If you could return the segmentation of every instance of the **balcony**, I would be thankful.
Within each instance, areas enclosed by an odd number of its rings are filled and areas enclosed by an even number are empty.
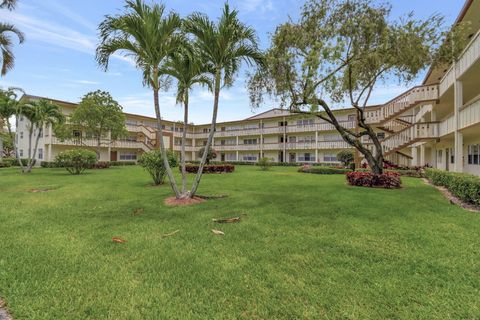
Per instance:
[[[101,147],[106,148],[110,147],[115,148],[138,149],[142,149],[144,151],[149,151],[151,148],[146,145],[145,143],[137,141],[132,141],[120,140],[113,142],[107,139],[101,139]],[[68,139],[62,140],[56,137],[51,137],[50,143],[53,145],[63,145],[70,146],[87,147],[91,147],[96,148],[98,145],[98,141],[95,139],[89,139],[85,138],[79,139]]]
[[[456,78],[461,77],[480,57],[480,29],[471,40],[461,54],[458,60],[455,64],[451,66],[447,72],[443,77],[440,82],[439,89],[439,95],[442,96],[454,83]]]

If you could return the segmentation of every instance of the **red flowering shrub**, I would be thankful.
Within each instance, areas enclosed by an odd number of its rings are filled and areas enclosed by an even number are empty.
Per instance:
[[[400,188],[401,184],[400,174],[396,172],[386,172],[382,174],[376,174],[369,172],[360,172],[348,172],[346,175],[347,181],[350,185],[354,186],[373,187],[379,187],[388,189],[393,188]]]
[[[234,165],[228,164],[219,164],[217,165],[205,165],[203,169],[203,173],[231,173],[234,171],[235,167]],[[199,165],[195,164],[187,164],[185,167],[187,173],[197,173],[199,168]],[[181,166],[180,169],[181,171]]]

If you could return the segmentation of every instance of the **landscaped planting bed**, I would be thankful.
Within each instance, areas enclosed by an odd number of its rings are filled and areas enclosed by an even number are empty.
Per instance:
[[[375,174],[371,172],[364,172],[358,171],[356,172],[348,172],[346,175],[348,183],[353,186],[372,187],[376,187],[388,189],[395,188],[401,188],[401,183],[400,174],[396,172],[390,171],[385,172],[382,174]]]
[[[230,164],[217,164],[213,165],[209,164],[211,165],[205,165],[203,168],[203,173],[230,173],[234,172],[235,168],[235,166]],[[187,173],[197,173],[199,169],[199,165],[195,164],[187,164],[185,167]],[[181,170],[181,166],[179,166],[179,170]]]

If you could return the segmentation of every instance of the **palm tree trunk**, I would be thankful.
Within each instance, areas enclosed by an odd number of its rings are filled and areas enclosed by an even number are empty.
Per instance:
[[[212,143],[214,134],[215,133],[216,123],[218,110],[220,87],[220,75],[221,77],[220,71],[217,71],[215,77],[214,101],[212,119],[209,136],[208,137],[206,146],[205,146],[203,155],[201,159],[197,173],[189,196],[192,198],[194,197],[198,188],[203,173],[203,169]]]
[[[154,95],[154,105],[157,121],[158,138],[160,145],[160,149],[163,156],[164,164],[166,171],[171,187],[175,194],[175,198],[180,198],[180,194],[171,168],[169,163],[165,148],[163,137],[163,132],[161,120],[161,116],[159,104],[159,92],[158,87],[154,87],[153,91]]]
[[[182,185],[182,197],[186,197],[186,187],[187,181],[186,181],[185,154],[185,147],[187,130],[188,122],[188,117],[189,97],[188,88],[185,94],[184,105],[184,126],[182,134],[181,151],[181,163]]]
[[[36,137],[35,143],[32,155],[30,159],[29,160],[26,170],[27,173],[30,173],[33,167],[35,158],[37,151],[39,141],[40,137],[41,129],[38,129],[38,133]]]
[[[16,129],[15,136],[12,138],[14,139],[13,144],[15,156],[18,162],[19,162],[19,166],[21,167],[21,171],[23,174],[24,170],[24,167],[22,161],[22,159],[20,158],[17,146],[17,142],[18,126],[19,125],[18,120],[19,115],[17,114],[16,113],[15,118]]]

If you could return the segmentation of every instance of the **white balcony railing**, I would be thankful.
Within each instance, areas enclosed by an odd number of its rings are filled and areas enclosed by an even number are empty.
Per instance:
[[[440,123],[439,126],[439,136],[441,137],[451,133],[454,131],[455,131],[455,119],[453,114],[451,115]]]
[[[455,64],[451,66],[447,72],[443,77],[440,82],[439,89],[439,96],[441,96],[452,86],[455,81],[455,79],[461,77],[480,57],[480,29],[472,38],[461,54],[459,58]]]

